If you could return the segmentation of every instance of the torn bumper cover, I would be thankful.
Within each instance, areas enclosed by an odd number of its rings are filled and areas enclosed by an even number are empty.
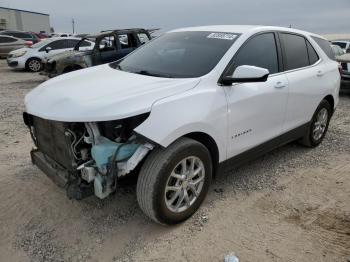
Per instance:
[[[133,171],[136,167],[154,146],[145,139],[140,138],[136,135],[127,136],[128,138],[118,138],[113,141],[115,136],[115,126],[119,127],[121,123],[112,123],[112,130],[109,125],[100,126],[96,123],[67,123],[47,120],[26,114],[24,114],[24,122],[29,128],[36,147],[31,152],[32,163],[34,164],[59,186],[67,189],[68,198],[81,199],[93,194],[102,199],[106,197],[116,190],[117,179]]]

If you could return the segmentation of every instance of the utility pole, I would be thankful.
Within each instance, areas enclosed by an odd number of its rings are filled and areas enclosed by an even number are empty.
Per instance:
[[[73,17],[72,22],[72,29],[74,35],[75,33],[75,21]]]

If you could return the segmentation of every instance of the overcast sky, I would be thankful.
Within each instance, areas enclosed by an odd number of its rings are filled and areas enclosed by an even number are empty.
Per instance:
[[[254,24],[287,26],[292,25],[292,27],[320,33],[350,33],[350,0],[175,0],[171,1],[165,0],[127,0],[121,1],[113,0],[0,0],[0,6],[46,13],[50,14],[51,26],[53,26],[56,32],[71,31],[71,21],[73,17],[76,22],[76,31],[80,33],[89,33],[109,29],[135,27],[153,28],[157,27],[167,30],[175,28],[190,26],[218,24]]]

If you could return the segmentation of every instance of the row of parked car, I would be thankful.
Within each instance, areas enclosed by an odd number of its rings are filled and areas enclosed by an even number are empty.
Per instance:
[[[150,31],[144,29],[136,28],[132,29],[122,29],[106,31],[93,35],[86,35],[83,37],[59,37],[47,38],[33,44],[23,39],[17,39],[12,36],[4,35],[0,35],[0,55],[6,55],[8,64],[11,68],[20,69],[25,69],[32,72],[44,71],[41,73],[50,77],[80,69],[117,60],[125,56],[137,48],[151,39]]]

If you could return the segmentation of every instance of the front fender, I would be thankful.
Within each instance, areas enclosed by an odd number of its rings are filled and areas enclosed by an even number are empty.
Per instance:
[[[165,98],[154,103],[151,109],[150,116],[139,126],[134,130],[139,134],[161,145],[161,146],[166,147],[179,138],[189,133],[198,132],[204,133],[213,138],[217,145],[219,153],[219,162],[226,160],[227,120],[227,102],[222,88],[218,87],[209,88],[197,87],[183,93],[173,96]]]

